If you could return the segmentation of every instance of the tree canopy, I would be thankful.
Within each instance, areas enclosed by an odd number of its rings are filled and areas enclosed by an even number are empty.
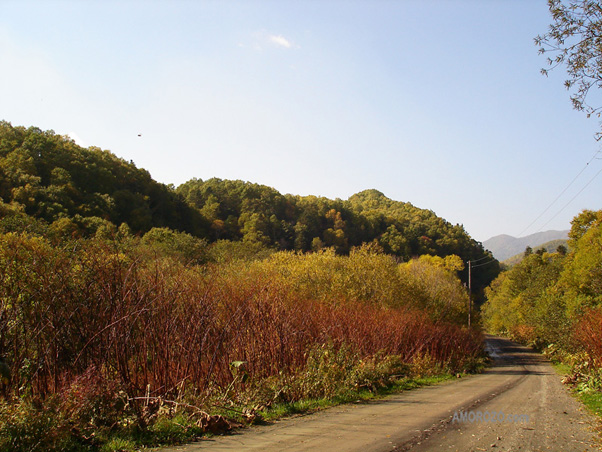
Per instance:
[[[27,230],[61,237],[126,234],[143,235],[160,247],[185,246],[195,238],[216,244],[218,260],[226,259],[230,251],[243,255],[264,249],[306,252],[332,248],[337,254],[346,255],[354,248],[370,242],[401,261],[427,254],[442,257],[457,255],[464,261],[489,259],[492,263],[473,274],[473,289],[484,288],[499,272],[498,262],[459,225],[452,225],[429,210],[421,209],[409,203],[391,200],[378,190],[365,190],[345,200],[311,196],[284,195],[268,186],[237,180],[193,179],[175,188],[156,182],[147,171],[96,147],[82,148],[69,138],[36,128],[13,127],[9,122],[0,122],[0,230],[9,231]],[[241,242],[240,246],[234,247],[225,242]],[[466,283],[467,271],[462,270],[461,277]],[[175,236],[164,228],[179,232]]]
[[[555,343],[566,347],[572,344],[572,337],[575,333],[575,327],[582,318],[588,316],[591,308],[600,308],[602,304],[602,255],[599,250],[602,245],[602,211],[585,210],[574,218],[569,236],[570,253],[565,249],[554,253],[542,252],[530,253],[518,264],[500,275],[487,290],[487,300],[483,309],[484,322],[491,332],[511,335],[517,339],[544,345]]]
[[[110,227],[125,223],[136,233],[143,233],[154,227],[167,227],[203,236],[205,229],[201,215],[192,208],[172,189],[153,180],[146,170],[137,168],[133,162],[127,162],[111,153],[96,147],[82,148],[69,138],[36,128],[15,127],[3,120],[0,124],[0,203],[0,212],[27,215],[55,225],[55,229],[59,228],[85,234],[95,233],[101,226]]]

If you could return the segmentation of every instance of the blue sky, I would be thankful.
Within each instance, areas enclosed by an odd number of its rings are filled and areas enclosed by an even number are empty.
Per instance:
[[[601,209],[602,176],[598,177],[572,201],[568,203],[602,168],[602,160],[591,159],[601,146],[594,138],[599,123],[572,109],[560,69],[547,78],[538,72],[545,63],[532,40],[547,29],[550,19],[545,0],[346,1],[106,1],[0,0],[0,118],[17,125],[34,126],[69,135],[82,145],[101,147],[148,170],[158,181],[178,185],[192,178],[240,179],[271,186],[284,193],[346,199],[358,191],[374,187],[391,198],[431,210],[452,223],[461,223],[477,241],[502,233],[518,236],[549,229],[569,229],[571,218],[585,208]],[[591,160],[585,171],[538,221],[529,226]]]

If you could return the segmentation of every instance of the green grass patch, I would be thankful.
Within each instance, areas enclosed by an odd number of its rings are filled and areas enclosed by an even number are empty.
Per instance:
[[[135,442],[131,440],[127,439],[117,438],[112,438],[101,447],[101,452],[131,452],[139,450],[139,448]]]
[[[597,416],[597,417],[602,418],[602,393],[594,390],[588,391],[576,392],[578,398],[587,408],[591,412]]]
[[[262,417],[267,421],[275,420],[281,418],[298,414],[306,414],[327,408],[347,403],[360,402],[364,402],[384,397],[390,395],[426,386],[436,385],[446,381],[457,379],[457,376],[447,373],[437,375],[431,376],[397,379],[391,384],[373,391],[364,389],[356,390],[350,390],[331,398],[311,399],[307,399],[286,403],[278,403],[262,412]]]
[[[602,392],[598,389],[599,383],[597,379],[591,379],[588,381],[587,376],[583,376],[584,381],[576,380],[574,384],[571,387],[571,393],[593,414],[602,420]],[[564,376],[569,376],[574,373],[574,367],[566,363],[560,362],[553,362],[552,365],[557,374]]]
[[[571,366],[562,362],[552,361],[552,365],[557,374],[562,375],[567,375],[571,373]]]

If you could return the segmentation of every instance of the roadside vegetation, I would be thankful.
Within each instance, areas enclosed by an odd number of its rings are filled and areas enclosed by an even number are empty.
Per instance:
[[[584,400],[594,402],[601,399],[602,383],[602,211],[585,210],[573,220],[569,238],[570,253],[562,246],[554,254],[538,249],[535,253],[528,249],[522,261],[498,276],[486,290],[487,300],[482,309],[483,322],[487,330],[536,347],[554,360],[563,363],[569,370],[565,382],[575,388]],[[594,411],[600,411],[600,406],[594,407]]]
[[[462,264],[458,257],[425,257],[403,264],[369,244],[340,257],[331,248],[314,253],[276,252],[257,260],[209,258],[217,250],[186,234],[157,229],[137,238],[120,228],[112,238],[62,239],[15,232],[0,234],[0,348],[2,353],[2,401],[0,405],[0,450],[132,450],[145,445],[174,443],[268,417],[336,402],[361,399],[384,388],[424,383],[420,378],[474,371],[482,362],[482,338],[479,332],[460,326],[466,317],[467,297],[456,275]]]

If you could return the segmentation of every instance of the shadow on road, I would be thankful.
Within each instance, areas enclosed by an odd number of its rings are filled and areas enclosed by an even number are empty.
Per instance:
[[[510,342],[489,336],[486,339],[486,349],[493,359],[493,365],[484,372],[505,375],[546,375],[550,373],[549,366],[542,366],[548,362],[542,355],[527,347],[511,343]]]

